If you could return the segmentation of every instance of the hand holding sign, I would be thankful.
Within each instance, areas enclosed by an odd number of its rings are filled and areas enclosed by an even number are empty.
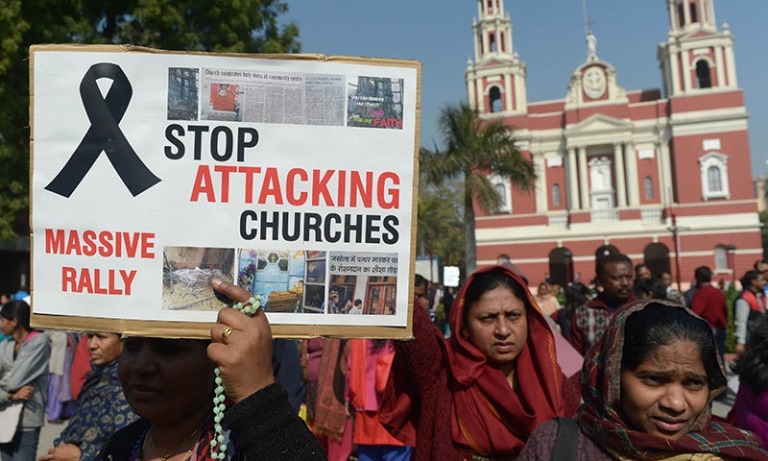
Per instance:
[[[260,308],[251,318],[229,307],[219,311],[217,324],[211,328],[211,343],[208,348],[208,356],[221,368],[221,375],[227,395],[236,403],[274,382],[272,367],[272,336],[268,320]],[[215,278],[212,283],[217,292],[237,302],[245,303],[253,296],[249,292],[235,285]]]

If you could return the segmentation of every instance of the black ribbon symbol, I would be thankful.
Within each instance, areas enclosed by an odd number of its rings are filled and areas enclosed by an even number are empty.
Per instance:
[[[118,126],[126,111],[132,95],[132,88],[126,75],[118,65],[110,63],[99,63],[91,66],[82,79],[80,86],[80,92],[84,108],[91,125],[77,148],[59,173],[44,189],[69,198],[93,165],[101,153],[105,152],[118,175],[134,197],[151,187],[160,181],[140,159]],[[114,81],[104,98],[96,82],[100,78],[107,78]]]

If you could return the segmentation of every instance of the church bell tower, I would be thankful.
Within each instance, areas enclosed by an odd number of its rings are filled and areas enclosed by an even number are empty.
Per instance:
[[[509,15],[505,13],[503,0],[477,0],[478,10],[478,17],[473,23],[473,28],[475,55],[474,60],[470,59],[464,75],[467,84],[469,104],[483,117],[505,116],[522,114],[527,111],[525,75],[526,75],[525,64],[520,61],[518,54],[514,51],[512,37],[512,25]]]
[[[723,24],[722,31],[718,30],[715,20],[713,0],[667,0],[669,19],[668,41],[659,45],[658,56],[662,72],[665,96],[669,97],[697,95],[716,90],[733,90],[738,88],[733,47],[733,38],[727,24]]]

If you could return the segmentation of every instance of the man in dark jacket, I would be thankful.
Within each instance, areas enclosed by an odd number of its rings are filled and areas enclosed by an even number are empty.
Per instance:
[[[619,253],[610,253],[598,259],[596,266],[596,281],[603,288],[598,296],[583,305],[576,308],[571,323],[570,342],[580,354],[585,355],[586,351],[597,341],[606,329],[615,311],[625,304],[635,300],[633,292],[633,266],[629,257]]]

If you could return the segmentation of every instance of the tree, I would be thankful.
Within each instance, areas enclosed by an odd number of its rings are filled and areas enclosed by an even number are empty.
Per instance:
[[[443,265],[453,265],[464,266],[464,257],[462,231],[462,220],[458,207],[461,202],[461,184],[455,184],[455,181],[433,186],[426,181],[421,181],[419,187],[418,208],[417,245],[419,253],[439,257]]]
[[[99,43],[130,44],[170,50],[252,53],[291,53],[300,51],[298,26],[291,23],[280,28],[278,17],[288,11],[288,5],[280,0],[102,0],[6,0],[0,7],[0,113],[0,240],[28,234],[29,154],[29,64],[27,58],[29,45],[40,43]]]
[[[518,149],[510,127],[503,124],[501,120],[481,120],[477,113],[465,103],[445,107],[441,112],[439,123],[444,148],[422,149],[420,156],[420,167],[428,181],[433,184],[440,184],[447,179],[459,178],[463,180],[462,207],[466,265],[465,270],[467,275],[474,273],[477,264],[474,203],[486,213],[492,213],[498,210],[502,200],[487,175],[493,173],[509,180],[512,184],[525,191],[532,188],[535,177],[533,164]]]

